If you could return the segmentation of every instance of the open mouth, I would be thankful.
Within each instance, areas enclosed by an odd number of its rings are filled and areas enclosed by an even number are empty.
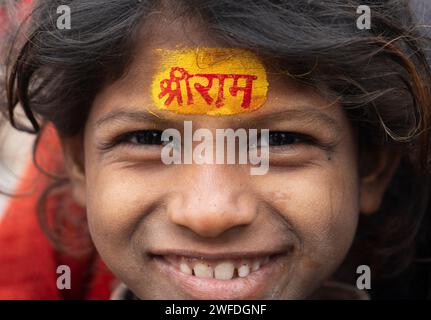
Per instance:
[[[247,277],[250,273],[258,271],[262,267],[269,262],[270,257],[269,256],[246,259],[210,259],[185,257],[175,255],[162,257],[181,272],[188,275],[192,275],[201,278],[213,278],[219,280],[230,280],[238,277],[242,278]]]
[[[213,257],[202,254],[187,255],[167,253],[163,254],[152,255],[154,261],[159,269],[177,286],[187,295],[195,299],[254,299],[263,298],[264,292],[274,284],[272,280],[279,281],[278,275],[284,271],[284,263],[287,253],[259,254],[250,255],[239,257],[222,257],[224,256]]]

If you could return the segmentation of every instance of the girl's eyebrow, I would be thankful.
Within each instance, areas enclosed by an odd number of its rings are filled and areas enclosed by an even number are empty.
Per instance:
[[[337,137],[341,135],[342,130],[338,121],[326,113],[321,111],[320,109],[308,106],[299,106],[294,108],[261,115],[253,119],[243,120],[247,122],[247,126],[251,128],[261,128],[266,127],[270,128],[275,123],[294,121],[307,125],[317,126],[322,125],[327,128]],[[173,119],[165,118],[147,110],[139,110],[137,111],[123,108],[121,109],[110,112],[96,121],[96,127],[99,128],[113,122],[123,121],[144,122],[155,122],[161,124],[171,125],[177,121]]]
[[[312,124],[315,126],[322,125],[326,127],[332,131],[335,136],[339,136],[342,132],[342,128],[337,120],[326,113],[317,108],[308,106],[299,106],[297,107],[276,112],[262,116],[259,118],[250,120],[249,123],[257,127],[269,127],[275,123],[288,122],[289,120],[305,124]]]
[[[99,128],[112,122],[121,121],[131,121],[138,122],[147,121],[155,122],[155,121],[163,123],[170,123],[171,121],[164,119],[153,113],[146,110],[135,111],[124,109],[114,111],[110,112],[102,117],[96,121],[96,127]]]

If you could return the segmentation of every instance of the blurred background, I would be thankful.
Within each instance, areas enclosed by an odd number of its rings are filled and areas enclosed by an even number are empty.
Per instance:
[[[0,191],[7,192],[13,192],[25,166],[31,159],[31,152],[34,136],[14,130],[4,119],[0,119]],[[6,48],[8,43],[7,38],[10,34],[12,30],[16,30],[18,24],[25,16],[31,6],[32,0],[0,0],[0,76],[3,77],[5,70],[4,63],[7,56]],[[0,194],[0,222],[8,202],[8,197],[4,195]],[[0,82],[3,83],[3,78]]]

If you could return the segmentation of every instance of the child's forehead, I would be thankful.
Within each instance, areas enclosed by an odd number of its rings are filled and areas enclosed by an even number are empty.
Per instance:
[[[325,123],[327,127],[340,127],[344,125],[336,123],[342,119],[342,110],[338,103],[331,97],[325,97],[310,87],[304,86],[292,81],[288,81],[280,74],[267,71],[267,92],[263,103],[251,112],[236,113],[229,115],[213,115],[206,113],[187,113],[175,112],[179,107],[175,97],[171,105],[164,108],[159,108],[171,95],[175,88],[171,82],[169,92],[161,97],[159,103],[156,98],[164,92],[159,83],[169,79],[169,73],[163,73],[164,78],[157,78],[162,62],[158,59],[153,63],[135,61],[130,71],[121,79],[104,88],[96,98],[92,109],[98,111],[92,115],[96,122],[113,114],[132,114],[131,119],[135,113],[137,118],[154,120],[157,122],[171,124],[178,123],[182,121],[191,120],[199,126],[206,127],[216,127],[267,126],[284,121],[290,121],[297,124],[301,123],[308,125],[313,122],[317,126],[321,123]],[[209,94],[213,99],[212,103],[207,105],[201,93],[193,85],[202,81],[203,86],[208,86],[208,78],[199,78],[198,82],[190,82],[190,89],[194,102],[199,102],[201,106],[207,106],[207,110],[214,110],[218,107],[215,105],[219,89],[218,85],[219,79],[215,79]],[[225,79],[224,90],[224,102],[228,103],[232,93],[228,90],[235,87],[232,79]],[[180,93],[183,100],[183,106],[187,104],[187,92],[183,80],[179,82],[183,88]],[[237,91],[237,102],[239,109],[244,99],[244,91]],[[237,88],[245,89],[245,81],[238,83]],[[168,110],[170,106],[174,106],[174,112]],[[143,111],[147,116],[138,117]],[[189,105],[189,110],[197,105]],[[221,106],[221,111],[226,106]],[[330,121],[319,121],[325,119]]]
[[[285,92],[293,91],[298,92],[302,92],[308,96],[314,98],[318,95],[316,89],[306,84],[295,80],[288,74],[288,70],[281,71],[279,68],[275,67],[275,63],[266,57],[259,56],[258,53],[251,50],[238,47],[226,46],[224,43],[209,45],[204,42],[183,42],[178,39],[175,41],[169,42],[149,42],[135,49],[126,73],[117,83],[117,85],[123,85],[123,90],[132,89],[139,81],[142,88],[152,81],[155,75],[160,72],[162,67],[187,66],[192,65],[195,71],[199,70],[199,73],[234,74],[248,74],[264,72],[269,84],[269,91],[279,90]]]
[[[186,114],[203,114],[215,116],[231,115],[255,111],[263,106],[266,100],[268,89],[267,73],[265,67],[258,57],[248,50],[233,48],[216,48],[198,47],[193,48],[173,50],[157,49],[157,53],[160,57],[159,65],[153,77],[151,85],[151,95],[154,106],[161,110],[167,110],[175,113]]]
[[[210,74],[213,79],[212,87],[213,91],[209,92],[214,108],[219,93],[218,86],[221,77],[229,75],[232,79],[225,79],[223,97],[228,100],[232,97],[232,92],[236,93],[236,104],[243,102],[246,81],[244,76],[236,85],[232,77],[258,74],[266,78],[252,83],[259,88],[253,87],[252,99],[262,100],[256,104],[249,104],[255,110],[249,114],[237,112],[230,112],[242,115],[237,119],[251,119],[267,114],[275,114],[290,108],[297,109],[310,107],[327,109],[323,111],[332,113],[331,109],[340,108],[331,98],[323,97],[320,93],[308,86],[298,83],[274,68],[259,56],[256,52],[228,46],[222,42],[216,41],[206,30],[204,25],[192,19],[188,19],[170,17],[163,14],[154,14],[150,20],[157,21],[153,24],[149,22],[142,26],[139,40],[136,45],[128,70],[122,78],[109,86],[109,90],[104,90],[98,101],[106,100],[104,109],[111,109],[128,105],[139,106],[157,114],[165,114],[169,117],[183,118],[181,114],[169,112],[160,107],[169,97],[170,91],[163,96],[159,105],[156,98],[163,93],[162,87],[171,78],[169,72],[173,67],[182,68],[192,75],[199,74],[198,70],[202,62],[205,68],[206,59],[213,58],[215,52],[219,54],[224,53],[228,61],[230,55],[234,55],[235,65],[230,66],[221,59],[219,63],[215,63],[216,67],[207,69],[201,73]],[[190,82],[190,89],[194,100],[204,104],[204,93],[196,91],[196,84],[201,85],[201,90],[209,86],[209,79],[201,77],[201,81]],[[188,102],[183,80],[180,84],[183,88],[181,93],[184,105]],[[170,89],[174,89],[172,82]],[[176,104],[177,111],[180,106]],[[186,68],[192,66],[192,70]]]

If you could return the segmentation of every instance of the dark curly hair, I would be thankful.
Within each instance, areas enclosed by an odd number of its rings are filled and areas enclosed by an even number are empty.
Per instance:
[[[402,155],[400,165],[385,195],[381,208],[377,214],[361,218],[354,249],[374,266],[373,271],[380,276],[400,273],[419,257],[429,254],[430,241],[426,232],[430,229],[430,191],[429,136],[431,104],[431,71],[424,52],[429,40],[419,33],[406,0],[178,0],[42,0],[36,2],[31,13],[8,42],[10,49],[5,62],[8,67],[0,94],[1,110],[16,129],[37,134],[47,124],[53,124],[61,136],[75,136],[81,134],[94,98],[105,83],[118,79],[126,72],[133,55],[138,30],[151,31],[145,24],[146,19],[156,10],[169,10],[184,18],[199,17],[213,38],[226,45],[250,49],[263,58],[271,60],[280,73],[335,96],[340,102],[357,133],[360,156],[364,158],[378,148],[389,148]],[[59,30],[56,25],[57,6],[67,4],[73,14],[71,30]],[[359,30],[356,25],[357,14],[356,10],[359,5],[369,5],[372,13],[372,29]],[[44,221],[43,205],[48,193],[41,197],[39,215],[48,235],[56,242],[60,240]],[[31,125],[26,125],[15,118],[15,109],[22,108]],[[52,177],[54,186],[67,185],[67,178]],[[359,172],[367,169],[360,166]]]

